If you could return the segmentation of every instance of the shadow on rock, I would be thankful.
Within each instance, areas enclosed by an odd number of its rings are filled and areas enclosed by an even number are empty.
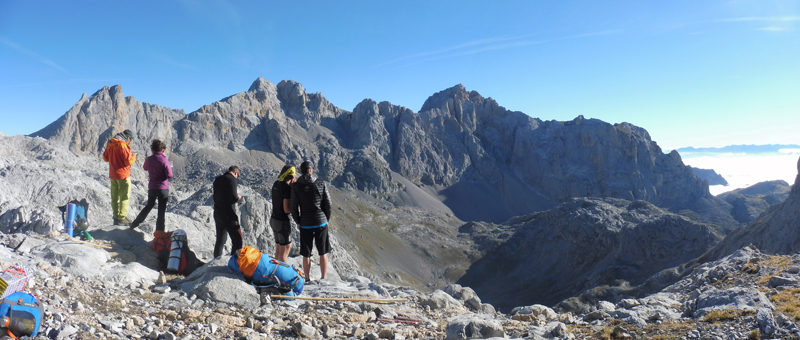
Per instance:
[[[158,255],[153,249],[149,241],[145,241],[144,234],[138,231],[132,230],[126,227],[121,228],[105,230],[95,230],[91,232],[95,239],[112,241],[112,248],[109,252],[112,258],[116,258],[121,262],[125,264],[132,262],[137,262],[148,268],[158,271],[159,267]]]

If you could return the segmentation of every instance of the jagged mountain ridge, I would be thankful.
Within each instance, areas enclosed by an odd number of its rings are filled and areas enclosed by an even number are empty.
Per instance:
[[[505,109],[492,99],[458,85],[435,94],[426,100],[419,113],[388,103],[365,99],[350,112],[337,108],[320,94],[308,94],[298,82],[285,80],[275,85],[259,77],[248,90],[205,106],[187,115],[178,110],[142,103],[132,97],[124,97],[120,86],[105,87],[88,98],[83,98],[61,118],[33,135],[68,144],[75,154],[100,153],[111,134],[124,128],[131,128],[137,137],[133,147],[144,151],[152,138],[164,139],[177,159],[188,168],[197,164],[200,153],[210,150],[227,150],[237,153],[262,151],[272,156],[271,163],[298,163],[304,159],[314,160],[322,177],[341,188],[358,190],[399,205],[412,205],[452,212],[462,220],[503,221],[513,216],[549,209],[572,197],[611,197],[648,201],[674,212],[692,211],[695,218],[729,226],[737,225],[728,213],[729,204],[710,195],[703,181],[696,178],[675,152],[665,155],[644,129],[625,123],[612,125],[598,120],[580,117],[568,122],[544,121]]]

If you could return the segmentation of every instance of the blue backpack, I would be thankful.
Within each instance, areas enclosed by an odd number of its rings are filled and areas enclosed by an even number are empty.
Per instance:
[[[0,318],[3,322],[0,324],[0,328],[8,328],[8,335],[16,338],[23,336],[37,336],[44,310],[42,304],[36,296],[23,292],[17,292],[6,297],[0,304]]]
[[[302,273],[297,269],[283,262],[273,258],[250,246],[244,246],[236,256],[231,256],[228,263],[229,271],[238,275],[244,276],[248,282],[260,289],[273,288],[283,295],[292,296],[298,296],[302,293],[304,285],[304,278]]]
[[[75,226],[75,230],[84,231],[88,229],[89,225],[88,214],[89,204],[86,199],[81,199],[80,201],[72,199],[67,203],[74,203],[76,206]],[[67,216],[66,217],[67,210],[67,205],[57,207],[62,214],[62,222],[66,224]]]

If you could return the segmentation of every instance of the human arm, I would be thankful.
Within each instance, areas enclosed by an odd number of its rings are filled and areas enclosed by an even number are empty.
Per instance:
[[[282,182],[281,186],[284,188],[281,192],[282,197],[283,207],[284,213],[289,214],[291,213],[290,204],[291,195],[292,189],[291,185],[287,184],[286,182]]]
[[[290,199],[283,199],[283,205],[284,213],[288,213],[287,214],[291,213],[290,204]]]
[[[136,153],[133,153],[129,145],[126,145],[120,149],[122,156],[122,157],[127,160],[123,163],[127,166],[129,166],[135,163],[137,157]]]
[[[173,177],[173,172],[172,167],[169,161],[165,159],[165,162],[167,179],[172,179]]]
[[[297,189],[297,183],[291,188],[291,195],[289,204],[290,212],[294,221],[299,224],[300,219],[299,202],[299,193]]]
[[[332,203],[328,190],[327,185],[323,182],[323,187],[321,203],[321,208],[326,217],[326,218],[329,222],[331,219],[331,209]]]
[[[238,182],[234,177],[230,182],[230,193],[229,197],[230,197],[232,203],[235,203],[239,201],[242,197],[241,195],[238,195]]]
[[[105,162],[109,162],[110,159],[109,158],[110,153],[108,145],[107,144],[106,148],[103,153],[103,159]]]

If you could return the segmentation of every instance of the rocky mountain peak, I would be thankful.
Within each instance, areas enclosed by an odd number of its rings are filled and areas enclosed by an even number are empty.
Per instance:
[[[303,128],[307,128],[313,125],[320,124],[322,118],[335,118],[343,111],[332,104],[320,93],[307,93],[303,86],[299,83],[293,80],[283,80],[277,86],[277,95],[286,116],[295,119]]]
[[[456,101],[464,102],[470,100],[470,92],[468,92],[463,84],[459,84],[431,95],[425,102],[420,110],[422,112],[437,108],[442,108],[446,106],[448,102],[455,100]]]
[[[248,90],[248,92],[265,92],[276,89],[275,85],[268,81],[262,77],[258,77],[252,84]]]
[[[277,86],[278,92],[283,102],[285,98],[288,101],[293,101],[302,100],[306,98],[306,92],[304,88],[300,83],[293,80],[282,80]]]
[[[172,122],[185,116],[183,110],[173,110],[169,108],[140,102],[133,97],[125,97],[121,85],[103,87],[87,98],[84,93],[79,101],[59,119],[31,135],[46,138],[55,142],[69,145],[69,150],[77,154],[102,153],[106,143],[113,135],[126,129],[134,131],[134,144],[141,149],[147,149],[148,138],[161,138],[166,141],[172,140],[171,128]]]

